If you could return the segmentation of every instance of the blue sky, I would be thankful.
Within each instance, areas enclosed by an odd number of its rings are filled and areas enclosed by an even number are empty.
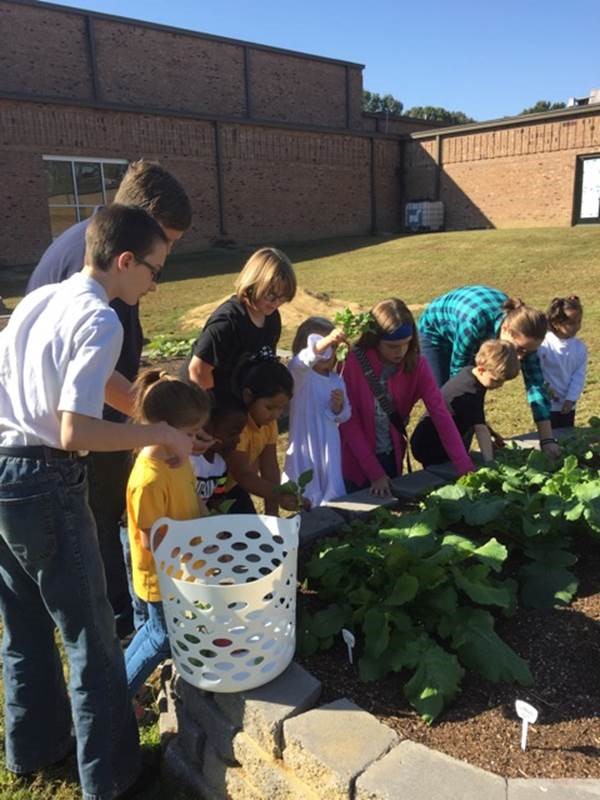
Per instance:
[[[67,5],[366,64],[363,76],[364,88],[383,94],[391,93],[404,103],[405,110],[414,105],[432,105],[462,111],[480,121],[514,114],[542,99],[566,101],[569,96],[586,96],[591,88],[600,87],[600,0],[397,0],[247,0],[99,0],[61,3]]]

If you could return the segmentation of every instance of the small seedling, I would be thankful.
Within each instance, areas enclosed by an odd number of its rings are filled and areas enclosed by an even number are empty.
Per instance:
[[[336,313],[334,320],[334,324],[342,330],[351,341],[360,337],[363,333],[375,331],[375,324],[372,316],[370,312],[366,312],[355,314],[347,306],[343,311]],[[337,347],[336,354],[337,361],[343,362],[347,358],[349,350],[349,344],[342,343]]]

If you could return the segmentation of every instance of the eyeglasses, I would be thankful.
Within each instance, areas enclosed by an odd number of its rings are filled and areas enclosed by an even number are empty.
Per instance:
[[[268,292],[264,295],[264,299],[268,302],[272,303],[281,302],[286,302],[288,298],[285,294],[278,294],[274,292]]]
[[[160,279],[161,275],[162,269],[152,264],[145,260],[135,256],[137,262],[143,265],[148,268],[151,273],[153,282],[158,283]]]

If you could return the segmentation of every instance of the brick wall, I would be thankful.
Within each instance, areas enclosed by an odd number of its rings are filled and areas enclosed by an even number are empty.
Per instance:
[[[372,226],[372,192],[375,191],[376,227],[386,231],[399,229],[399,142],[376,138],[374,182],[371,178],[371,140],[365,136],[277,128],[248,124],[216,123],[200,120],[0,99],[0,128],[4,133],[0,175],[4,192],[0,193],[0,227],[11,234],[2,236],[0,266],[35,263],[51,240],[42,155],[87,156],[91,158],[158,159],[182,181],[191,198],[194,212],[193,225],[178,249],[184,252],[204,248],[222,237],[241,243],[271,242],[368,233]],[[220,207],[215,139],[215,126],[219,131],[222,177],[222,195]]]
[[[446,228],[454,230],[485,227],[528,227],[571,224],[577,155],[600,152],[600,108],[588,110],[583,116],[525,122],[511,121],[496,129],[440,134],[441,168],[439,175],[440,199],[446,204]],[[437,186],[436,141],[433,137],[415,139],[406,146],[405,171],[405,198],[409,200],[434,199]]]
[[[0,93],[17,93],[33,98],[96,102],[154,110],[267,120],[342,128],[361,128],[360,109],[362,90],[362,69],[360,65],[130,20],[81,11],[7,0],[0,1]]]

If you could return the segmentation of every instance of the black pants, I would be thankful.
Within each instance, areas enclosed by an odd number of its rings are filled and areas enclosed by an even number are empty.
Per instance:
[[[98,538],[107,584],[107,595],[114,611],[118,635],[121,639],[133,631],[133,612],[120,537],[120,521],[123,515],[126,503],[126,487],[132,463],[131,453],[127,451],[120,452],[90,453],[86,460],[89,482],[89,502],[96,521]]]
[[[564,414],[560,412],[551,412],[551,424],[553,429],[562,428],[573,428],[575,420],[575,410],[571,411],[571,412]]]
[[[256,509],[249,493],[236,484],[230,491],[212,498],[208,502],[209,509],[218,511],[220,505],[226,501],[234,500],[233,504],[227,513],[232,514],[257,514]]]

